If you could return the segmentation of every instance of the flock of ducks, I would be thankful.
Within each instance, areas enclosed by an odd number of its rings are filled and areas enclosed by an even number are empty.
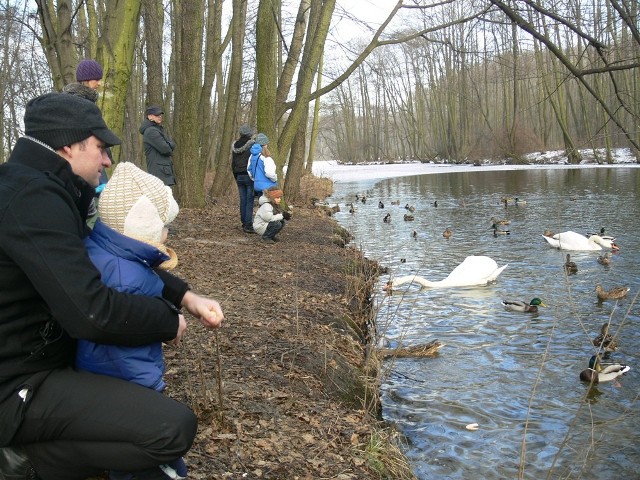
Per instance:
[[[424,288],[442,288],[480,286],[493,282],[508,265],[498,266],[494,259],[486,256],[469,256],[444,279],[435,281],[416,275],[403,276],[391,280],[382,288],[390,294],[395,287],[406,284],[416,284]],[[591,233],[584,235],[571,231],[556,233],[544,229],[543,237],[550,246],[567,251],[594,251],[608,249],[603,254],[597,257],[597,262],[605,267],[611,265],[611,251],[615,252],[620,249],[614,237],[607,235],[603,226],[598,233]],[[587,368],[580,373],[580,379],[592,385],[613,380],[630,370],[630,366],[614,363],[603,363],[603,359],[608,359],[610,353],[617,349],[617,341],[609,332],[610,324],[604,323],[600,332],[592,341],[598,352],[590,358]],[[521,300],[503,300],[502,304],[505,310],[522,313],[536,313],[540,307],[547,307],[540,298],[536,297],[527,303]],[[596,285],[597,301],[624,299],[631,289],[627,287],[616,287],[606,290],[600,285]],[[494,236],[511,234],[506,226],[510,224],[510,220],[493,217],[490,220]],[[566,275],[577,275],[579,266],[571,259],[571,253],[566,253],[564,269]],[[501,202],[505,205],[525,205],[526,201],[515,198],[502,197]],[[414,221],[415,207],[407,203],[404,208],[409,212],[403,215],[404,221]],[[454,232],[448,226],[441,235],[446,239],[450,239]],[[383,219],[384,223],[391,223],[391,214],[387,212]],[[401,201],[395,200],[390,203],[399,207]],[[414,239],[418,237],[417,231],[413,230],[411,235]],[[379,200],[378,207],[383,210],[385,204]],[[356,200],[365,201],[365,196],[356,196]],[[353,204],[347,204],[351,206],[350,212],[354,214]],[[437,208],[436,201],[430,204]]]

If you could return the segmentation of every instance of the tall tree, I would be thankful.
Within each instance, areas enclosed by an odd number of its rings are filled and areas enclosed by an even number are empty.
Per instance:
[[[207,160],[202,158],[200,140],[200,126],[198,122],[199,103],[201,98],[202,76],[202,59],[204,20],[204,0],[177,0],[175,14],[173,18],[174,26],[178,39],[178,45],[184,47],[178,49],[178,53],[175,57],[176,69],[175,101],[173,106],[174,122],[177,126],[174,136],[177,146],[174,152],[174,163],[178,179],[176,190],[178,199],[181,205],[191,207],[201,207],[205,205],[204,178]]]
[[[216,153],[218,160],[218,166],[211,191],[212,195],[220,195],[230,187],[233,178],[229,164],[226,160],[230,158],[232,132],[236,131],[235,127],[239,124],[241,81],[242,77],[243,57],[245,30],[244,26],[246,18],[247,0],[233,0],[232,34],[231,43],[232,47],[231,60],[227,81],[227,91],[223,122],[224,126],[224,133]]]

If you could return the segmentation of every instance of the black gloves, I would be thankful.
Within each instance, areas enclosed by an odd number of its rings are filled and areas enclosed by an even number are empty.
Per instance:
[[[291,219],[291,213],[287,211],[283,211],[282,213],[284,220],[288,220],[287,221]]]

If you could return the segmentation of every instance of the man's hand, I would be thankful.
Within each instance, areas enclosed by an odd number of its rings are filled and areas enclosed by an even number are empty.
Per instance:
[[[217,301],[204,297],[198,295],[190,291],[187,291],[183,298],[181,303],[183,307],[187,309],[194,317],[198,318],[203,325],[208,328],[216,328],[220,327],[224,317],[223,313],[219,304]]]

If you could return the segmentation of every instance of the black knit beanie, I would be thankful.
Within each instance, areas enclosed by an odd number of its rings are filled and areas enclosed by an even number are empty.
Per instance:
[[[99,109],[95,103],[81,97],[64,93],[50,93],[32,99],[26,106],[24,118],[25,134],[41,141],[56,150],[64,146],[79,142],[93,135],[103,141],[106,147],[120,144],[121,140],[106,126]]]

